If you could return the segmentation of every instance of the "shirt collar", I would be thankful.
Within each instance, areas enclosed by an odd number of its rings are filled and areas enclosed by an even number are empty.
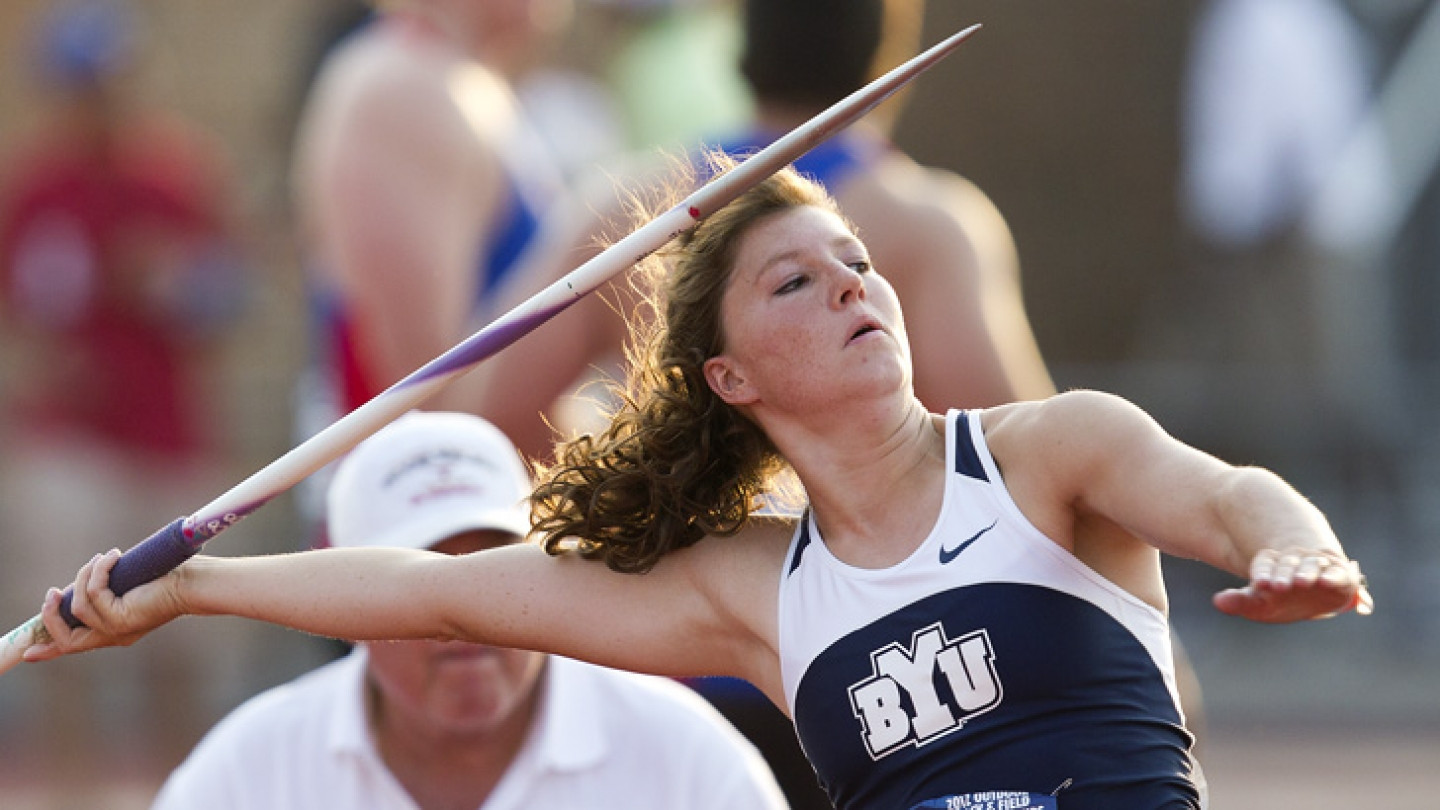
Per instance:
[[[602,721],[604,698],[598,693],[591,666],[558,656],[550,656],[547,662],[545,692],[539,704],[536,721],[528,746],[534,745],[538,767],[560,771],[578,771],[601,764],[612,743],[608,738]]]
[[[327,749],[336,756],[347,756],[379,763],[380,757],[368,725],[366,670],[368,663],[368,653],[363,645],[356,645],[348,655],[330,665],[338,668],[341,672],[337,681],[338,698],[331,716],[326,741]]]

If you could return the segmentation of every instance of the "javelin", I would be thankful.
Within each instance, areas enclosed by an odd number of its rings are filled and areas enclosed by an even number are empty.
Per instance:
[[[164,575],[200,550],[204,543],[345,453],[390,422],[439,391],[454,378],[504,348],[655,251],[861,117],[947,55],[982,26],[976,24],[962,30],[861,88],[705,185],[680,202],[524,302],[239,483],[196,512],[177,519],[123,554],[110,574],[110,589],[118,596]],[[49,637],[38,614],[0,639],[0,675],[19,663],[26,648]],[[67,589],[60,611],[72,628],[81,624],[70,611],[72,593]]]

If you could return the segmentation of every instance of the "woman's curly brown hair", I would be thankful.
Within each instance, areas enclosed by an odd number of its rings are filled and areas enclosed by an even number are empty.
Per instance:
[[[585,558],[603,560],[613,571],[646,572],[667,552],[694,544],[707,535],[731,535],[746,524],[760,499],[789,468],[760,428],[713,393],[704,377],[703,364],[725,346],[720,310],[740,238],[763,218],[804,205],[837,210],[825,190],[788,168],[761,182],[641,263],[636,288],[646,301],[644,316],[631,316],[627,381],[609,384],[618,404],[609,415],[609,426],[598,435],[584,435],[557,446],[555,464],[539,471],[539,482],[531,498],[533,526],[547,552],[556,554],[572,548]],[[736,161],[718,152],[707,156],[713,173],[730,170]],[[669,189],[671,206],[695,183],[689,176]]]

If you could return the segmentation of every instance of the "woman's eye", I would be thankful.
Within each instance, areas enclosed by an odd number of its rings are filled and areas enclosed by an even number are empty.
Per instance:
[[[856,261],[850,262],[848,266],[854,271],[861,274],[869,272],[872,268],[871,263],[867,260],[858,260]]]
[[[782,284],[776,291],[777,295],[795,291],[804,285],[806,281],[806,277],[802,276],[795,276]]]

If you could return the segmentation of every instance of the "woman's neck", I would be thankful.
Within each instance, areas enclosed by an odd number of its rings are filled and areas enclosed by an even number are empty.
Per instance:
[[[843,430],[827,430],[822,434],[778,439],[777,444],[803,483],[815,519],[828,548],[845,562],[860,567],[884,567],[904,559],[928,534],[943,498],[944,460],[943,418],[929,414],[916,399],[895,419],[866,428],[852,423]]]

